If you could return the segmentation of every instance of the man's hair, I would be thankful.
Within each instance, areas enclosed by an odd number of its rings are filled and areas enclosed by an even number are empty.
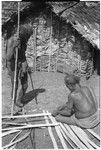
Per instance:
[[[27,42],[30,37],[33,33],[33,28],[31,24],[23,24],[25,25],[21,25],[19,31],[19,37],[22,41],[23,40]]]
[[[70,84],[73,85],[81,83],[80,82],[80,78],[74,75],[70,74],[66,74],[65,78],[64,79],[66,85]]]

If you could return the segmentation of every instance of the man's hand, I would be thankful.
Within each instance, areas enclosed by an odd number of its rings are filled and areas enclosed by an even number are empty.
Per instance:
[[[52,112],[52,116],[55,117],[59,114],[58,111],[59,110],[55,110]]]
[[[60,111],[64,109],[66,109],[64,108],[68,106],[65,104],[63,105],[58,107],[58,111]]]
[[[33,67],[28,67],[28,72],[31,73],[34,71]]]
[[[20,47],[20,38],[17,38],[15,43],[15,47],[21,48]]]

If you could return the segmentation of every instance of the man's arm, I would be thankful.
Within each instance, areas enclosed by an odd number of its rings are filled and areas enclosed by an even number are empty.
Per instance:
[[[73,107],[73,100],[70,94],[68,97],[68,102],[66,102],[66,103],[63,107],[63,109],[59,110],[58,109],[58,113],[64,116],[68,116],[68,117],[72,115]]]
[[[14,46],[13,48],[14,43],[13,39],[9,39],[8,42],[7,50],[6,59],[8,72],[9,76],[11,73],[11,61],[13,57],[14,53]]]
[[[68,97],[68,102],[65,104],[59,107],[57,107],[59,108],[52,113],[52,114],[54,117],[59,114],[63,115],[64,116],[71,116],[72,115],[73,107],[73,100],[70,94]]]

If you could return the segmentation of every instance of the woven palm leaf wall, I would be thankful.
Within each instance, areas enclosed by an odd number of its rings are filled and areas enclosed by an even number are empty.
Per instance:
[[[75,29],[73,29],[72,25],[68,24],[63,20],[60,19],[53,14],[52,15],[52,19],[50,19],[51,17],[45,13],[44,12],[43,16],[41,12],[41,16],[37,17],[37,25],[36,44],[36,56],[37,54],[36,60],[37,58],[36,65],[36,70],[41,71],[48,71],[49,59],[49,54],[50,56],[50,71],[57,71],[67,73],[74,73],[79,76],[83,76],[88,77],[92,75],[93,71],[93,59],[91,59],[92,51],[93,53],[91,44],[84,39]],[[33,45],[33,35],[32,35],[29,40],[28,43],[27,52],[33,54],[33,59],[32,57],[33,63],[35,60],[35,51]],[[51,23],[52,25],[52,36],[51,33]],[[50,40],[50,36],[51,38],[51,43]]]

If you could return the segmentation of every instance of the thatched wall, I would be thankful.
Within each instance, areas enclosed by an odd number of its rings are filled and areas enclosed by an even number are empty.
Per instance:
[[[37,64],[37,70],[44,70],[48,71],[49,57],[49,53],[51,56],[50,66],[50,71],[55,71],[57,67],[57,71],[63,72],[74,73],[80,76],[86,76],[88,77],[92,75],[93,71],[93,46],[75,30],[69,22],[68,25],[65,21],[59,18],[53,13],[52,16],[52,20],[49,18],[51,18],[50,15],[52,14],[48,14],[47,11],[43,11],[45,12],[42,14],[36,19],[38,24],[37,26],[36,43]],[[28,48],[27,50],[32,52],[35,57],[35,54],[33,46],[33,36],[31,36],[29,41],[28,44]],[[50,32],[51,25],[52,23],[52,33],[51,44],[50,41],[50,36],[51,30]],[[51,52],[50,50],[51,48]],[[57,59],[58,57],[58,61]],[[57,65],[56,63],[57,61]]]

